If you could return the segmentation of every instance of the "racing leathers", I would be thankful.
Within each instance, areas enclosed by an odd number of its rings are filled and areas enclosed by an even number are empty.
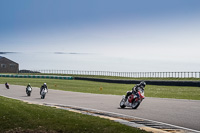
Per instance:
[[[135,85],[132,89],[132,91],[128,91],[125,97],[125,102],[128,98],[128,96],[130,96],[132,94],[135,96],[139,97],[138,91],[140,90],[144,91],[144,86],[142,86],[139,84]],[[134,98],[135,98],[135,97],[134,96]]]
[[[28,91],[28,87],[32,88],[30,84],[28,84],[26,88],[26,93]]]
[[[47,89],[47,93],[48,91],[47,85],[42,85],[40,89],[40,95],[41,95],[42,90],[46,88]]]

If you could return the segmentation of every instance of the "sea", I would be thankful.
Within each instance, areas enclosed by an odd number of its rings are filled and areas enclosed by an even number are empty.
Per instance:
[[[9,52],[5,53],[1,52],[0,55],[1,56],[5,57],[19,64],[19,69],[22,70],[72,70],[95,71],[100,71],[123,72],[177,72],[184,71],[182,72],[194,71],[198,71],[199,73],[200,67],[200,63],[192,62],[184,62],[164,60],[149,60],[133,58],[130,57],[110,56],[102,54],[88,53],[74,53],[52,52]]]

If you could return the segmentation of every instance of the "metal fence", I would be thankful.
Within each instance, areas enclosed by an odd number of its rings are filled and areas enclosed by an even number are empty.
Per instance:
[[[23,73],[28,73],[26,72],[33,73],[39,73],[56,74],[63,74],[80,75],[93,75],[108,76],[125,77],[144,78],[142,77],[149,78],[200,78],[200,72],[121,72],[103,71],[91,71],[73,70],[30,70],[26,71],[24,70],[20,72]]]

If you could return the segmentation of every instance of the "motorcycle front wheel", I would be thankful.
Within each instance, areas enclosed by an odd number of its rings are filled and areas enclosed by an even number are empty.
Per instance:
[[[132,103],[132,109],[137,109],[139,106],[141,102],[139,100],[137,101],[134,100]]]
[[[26,94],[29,96],[32,94],[29,92]]]
[[[45,95],[41,95],[41,99],[44,99],[45,97]]]

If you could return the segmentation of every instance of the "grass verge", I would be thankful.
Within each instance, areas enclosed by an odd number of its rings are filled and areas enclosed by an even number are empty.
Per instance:
[[[30,84],[35,87],[39,87],[45,82],[47,83],[48,87],[48,88],[53,89],[69,91],[80,92],[89,93],[104,94],[123,95],[133,87],[135,85],[127,84],[108,83],[89,81],[75,80],[71,80],[51,79],[41,79],[21,78],[5,78],[1,77],[0,79],[0,83],[2,84],[6,82],[17,85],[22,85],[26,86],[28,83],[32,83]],[[145,96],[148,97],[170,98],[183,99],[185,99],[200,100],[200,88],[198,87],[191,87],[171,86],[163,86],[147,85],[145,89]]]
[[[0,96],[0,132],[5,133],[3,132],[11,133],[20,132],[28,133],[26,132],[33,133],[58,133],[56,132],[63,133],[61,132],[70,133],[114,133],[122,133],[120,132],[129,133],[133,133],[131,132],[140,133],[146,133],[145,131],[134,128],[120,124],[121,123],[114,122],[110,120],[100,118],[81,114],[55,108],[38,105],[28,104],[21,101],[9,99],[9,98],[2,97]]]

